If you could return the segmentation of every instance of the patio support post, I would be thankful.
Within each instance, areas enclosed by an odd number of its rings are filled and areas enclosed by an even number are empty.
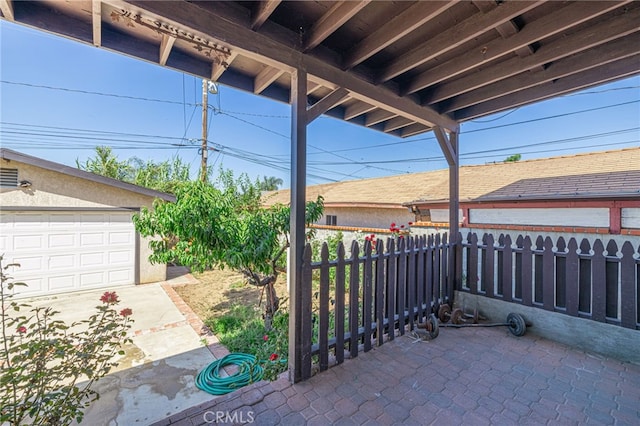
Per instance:
[[[304,306],[302,295],[304,291],[312,291],[304,288],[312,283],[304,283],[302,277],[302,265],[305,242],[306,161],[307,94],[307,72],[302,69],[297,69],[292,73],[291,82],[291,101],[292,107],[291,130],[291,187],[290,246],[290,261],[288,267],[290,283],[289,349],[289,380],[294,383],[307,379],[310,369],[311,357],[310,336],[304,336],[310,332],[311,306]],[[305,364],[309,364],[309,368],[305,368]]]
[[[461,280],[461,268],[456,267],[461,261],[461,243],[457,238],[459,230],[459,156],[458,131],[451,132],[448,136],[441,127],[435,126],[434,132],[449,166],[449,240],[452,247],[448,260],[447,289],[446,297],[453,303],[454,290],[459,284]]]

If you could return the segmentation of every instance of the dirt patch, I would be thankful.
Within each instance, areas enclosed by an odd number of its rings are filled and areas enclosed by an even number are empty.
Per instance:
[[[193,273],[194,277],[200,282],[196,284],[190,284],[174,288],[180,296],[198,316],[202,321],[212,317],[217,318],[229,312],[233,305],[258,306],[262,293],[262,289],[252,285],[247,284],[242,274],[229,270],[221,270],[217,269],[201,273]],[[288,295],[285,274],[280,274],[275,286],[280,302],[281,309],[288,307]],[[264,300],[260,309],[262,311]]]

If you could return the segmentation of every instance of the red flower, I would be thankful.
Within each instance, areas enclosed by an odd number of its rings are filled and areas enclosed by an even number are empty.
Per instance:
[[[401,228],[404,228],[406,226],[402,225],[401,224]]]
[[[371,234],[370,238],[373,239],[375,239],[375,234]]]
[[[101,296],[100,301],[107,304],[115,304],[119,302],[116,292],[106,292]]]
[[[392,222],[390,226],[391,228],[395,228],[396,227],[396,223],[394,222]]]
[[[411,226],[413,225],[413,222],[408,222],[408,225]]]
[[[23,334],[27,332],[27,328],[25,326],[21,326],[17,328],[17,332]]]
[[[278,359],[278,354],[274,353],[272,353],[269,358],[270,361],[274,361]]]
[[[269,338],[268,335],[264,335],[263,338],[264,341],[268,341]]]
[[[132,315],[132,310],[130,308],[126,308],[120,311],[120,315],[124,317],[128,317],[128,316]]]

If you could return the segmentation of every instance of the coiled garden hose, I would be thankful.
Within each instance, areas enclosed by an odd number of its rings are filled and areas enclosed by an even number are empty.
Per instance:
[[[263,369],[257,361],[255,356],[249,354],[239,353],[232,353],[222,358],[211,363],[199,372],[196,378],[196,386],[200,389],[212,395],[223,395],[247,385],[261,380],[264,373]],[[238,365],[238,373],[225,377],[220,376],[220,369],[228,365]]]

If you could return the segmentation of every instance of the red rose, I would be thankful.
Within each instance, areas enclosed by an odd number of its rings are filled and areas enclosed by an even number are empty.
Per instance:
[[[114,304],[119,302],[116,292],[106,292],[101,296],[100,301],[107,304]]]
[[[128,317],[128,316],[132,315],[132,310],[130,308],[126,308],[120,311],[120,315],[124,317]]]
[[[264,341],[268,341],[269,338],[268,335],[264,335],[263,338]]]
[[[272,353],[269,358],[270,361],[274,361],[278,359],[278,354],[274,353]]]
[[[27,332],[27,328],[25,326],[21,326],[17,328],[17,332],[23,334]]]

